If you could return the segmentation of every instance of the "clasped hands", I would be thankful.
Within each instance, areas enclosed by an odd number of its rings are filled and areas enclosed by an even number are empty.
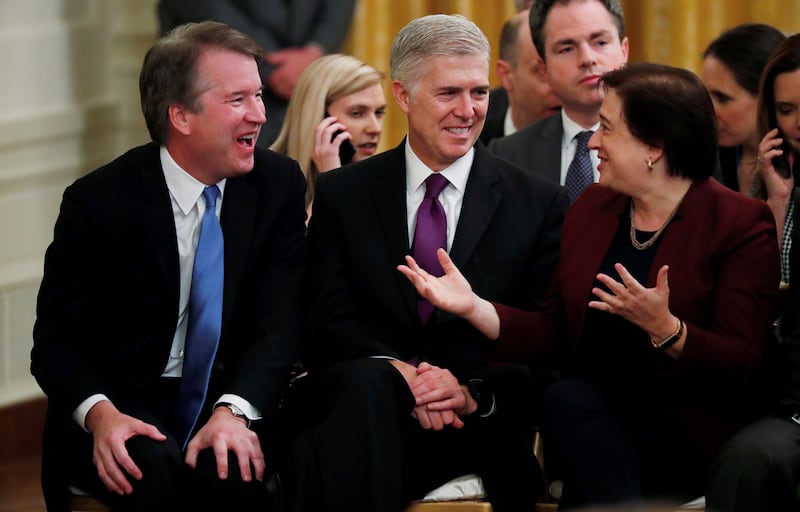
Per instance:
[[[125,444],[128,439],[141,435],[162,443],[168,438],[154,426],[121,412],[107,399],[94,405],[87,415],[86,426],[93,436],[93,460],[101,480],[111,492],[121,495],[133,493],[133,487],[125,474],[137,480],[142,480],[143,473],[130,456]],[[262,482],[265,466],[265,461],[257,435],[246,426],[242,419],[234,417],[226,407],[218,407],[209,420],[191,440],[186,447],[185,463],[195,469],[198,453],[207,447],[214,451],[219,479],[226,479],[228,475],[228,452],[233,451],[237,458],[242,478],[246,482],[254,478]]]
[[[461,385],[449,370],[440,368],[423,361],[416,367],[402,361],[394,360],[389,362],[399,371],[406,381],[415,400],[415,406],[412,412],[412,417],[416,419],[422,428],[426,429],[441,430],[447,426],[459,429],[464,426],[462,417],[477,411],[477,404],[473,399],[465,386]]]

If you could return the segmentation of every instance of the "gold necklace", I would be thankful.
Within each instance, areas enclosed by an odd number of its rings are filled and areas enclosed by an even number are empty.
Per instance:
[[[682,197],[681,199],[671,213],[665,222],[649,239],[642,243],[639,242],[636,236],[636,230],[634,222],[634,208],[633,201],[631,201],[629,209],[630,225],[630,240],[634,248],[638,250],[644,250],[652,246],[673,218],[682,202]]]

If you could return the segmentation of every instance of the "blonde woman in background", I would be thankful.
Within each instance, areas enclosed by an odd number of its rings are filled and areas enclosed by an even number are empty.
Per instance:
[[[380,139],[386,104],[381,83],[385,76],[381,72],[351,56],[340,54],[333,54],[321,58],[309,65],[300,77],[290,101],[286,117],[278,138],[271,149],[297,160],[307,179],[306,207],[310,218],[316,178],[319,173],[335,169],[353,161],[358,161],[368,158],[376,153]]]

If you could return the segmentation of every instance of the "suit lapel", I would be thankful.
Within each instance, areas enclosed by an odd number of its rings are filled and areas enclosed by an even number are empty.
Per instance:
[[[175,297],[174,301],[177,313],[180,282],[177,237],[171,203],[166,183],[160,163],[158,149],[153,145],[154,150],[148,157],[148,161],[143,163],[143,169],[140,176],[138,201],[139,205],[136,209],[141,217],[145,229],[151,240],[153,251],[159,262],[170,296]]]
[[[593,286],[597,272],[606,256],[619,228],[620,222],[620,217],[625,211],[628,201],[627,195],[614,194],[609,200],[601,201],[597,204],[591,205],[590,213],[584,218],[590,218],[592,229],[583,229],[586,225],[570,227],[570,229],[580,229],[580,232],[571,232],[569,237],[571,248],[562,243],[562,258],[570,258],[575,260],[567,267],[571,269],[572,275],[568,281],[576,286],[572,291],[575,295],[575,300],[568,300],[567,303],[579,305],[579,310],[575,312],[573,317],[578,319],[572,325],[576,327],[584,325],[584,321]],[[580,336],[580,331],[575,334]]]
[[[250,249],[250,243],[257,196],[255,191],[248,183],[244,177],[230,179],[226,182],[221,215],[221,222],[224,238],[224,266],[225,270],[223,300],[223,333],[231,314],[234,299],[237,295],[242,275]]]
[[[532,161],[538,161],[542,168],[540,175],[549,181],[558,184],[561,182],[561,152],[563,133],[562,119],[560,114],[556,114],[544,121],[540,135],[538,155]]]
[[[493,186],[499,179],[494,163],[483,148],[479,144],[475,149],[475,155],[464,195],[461,211],[450,255],[454,262],[459,268],[463,268],[472,255],[478,243],[483,236],[501,200],[500,194],[493,190]]]
[[[387,250],[388,261],[392,263],[404,263],[404,256],[410,254],[408,235],[406,196],[406,178],[405,139],[400,145],[386,154],[387,161],[385,167],[376,172],[371,173],[369,182],[370,192],[385,246]],[[399,287],[405,312],[417,319],[417,314],[416,306],[417,296],[413,287],[402,274],[392,268],[391,270],[395,286]]]

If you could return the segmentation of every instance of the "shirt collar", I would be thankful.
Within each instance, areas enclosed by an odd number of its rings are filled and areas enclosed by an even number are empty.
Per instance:
[[[405,150],[406,166],[406,189],[409,194],[418,189],[433,171],[423,163],[415,153],[406,138]],[[470,148],[468,152],[440,172],[462,195],[465,191],[466,185],[473,162],[474,158],[474,148]]]
[[[161,146],[160,151],[160,161],[164,174],[168,189],[176,202],[184,214],[188,215],[197,202],[203,191],[206,185],[196,179],[178,165],[169,153],[165,146]],[[220,191],[220,198],[223,198],[226,180],[224,179],[216,184]]]
[[[577,123],[568,117],[564,109],[562,109],[561,112],[563,131],[564,137],[563,141],[564,145],[569,145],[577,134],[587,130]],[[587,129],[595,132],[599,127],[599,121],[591,127]]]

